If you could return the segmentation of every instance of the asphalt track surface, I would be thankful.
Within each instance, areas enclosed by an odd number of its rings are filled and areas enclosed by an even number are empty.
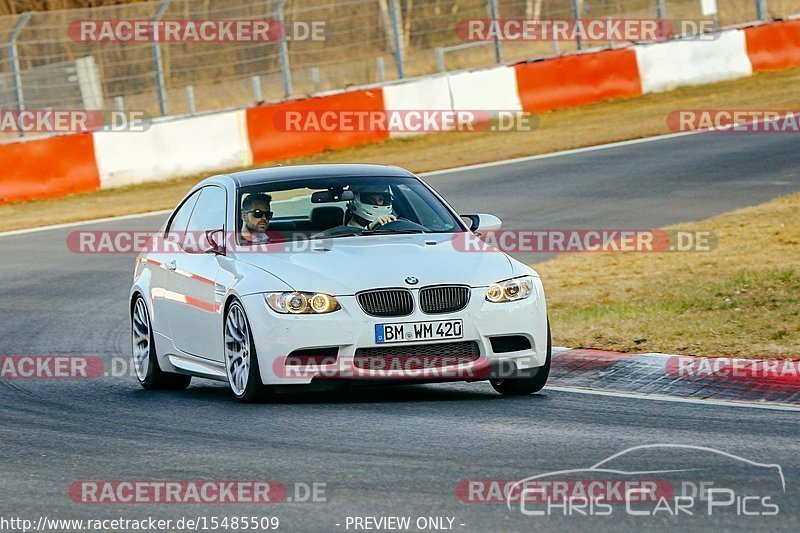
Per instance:
[[[346,531],[347,516],[441,516],[453,518],[455,531],[523,531],[536,529],[703,530],[707,528],[793,530],[799,529],[800,413],[579,394],[551,389],[532,397],[503,399],[485,383],[395,387],[291,397],[277,404],[239,405],[232,401],[223,384],[195,379],[188,391],[155,393],[141,390],[133,377],[106,377],[87,380],[0,380],[0,517],[117,518],[224,516],[278,516],[284,531]],[[490,211],[502,218],[507,228],[647,228],[703,218],[800,190],[798,140],[789,135],[741,135],[720,133],[680,137],[568,155],[437,174],[426,178],[461,212]],[[457,482],[468,479],[514,480],[551,471],[587,467],[629,447],[657,443],[709,446],[756,462],[780,464],[787,484],[777,517],[744,517],[731,510],[689,517],[631,518],[618,509],[609,517],[558,516],[532,517],[500,504],[462,503],[456,495]],[[0,355],[94,355],[125,360],[130,352],[127,301],[134,256],[70,254],[64,243],[70,228],[0,238]],[[67,488],[78,480],[197,480],[277,480],[291,488],[293,483],[325,483],[326,502],[239,506],[221,505],[79,505],[68,499]],[[711,459],[704,461],[706,479],[751,488],[767,482],[747,468]],[[164,215],[91,225],[91,229],[156,229]],[[668,453],[638,460],[640,469],[681,466]],[[44,223],[59,223],[42,213]]]

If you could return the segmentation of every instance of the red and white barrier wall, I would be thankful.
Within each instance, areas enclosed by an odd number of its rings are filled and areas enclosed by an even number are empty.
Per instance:
[[[3,166],[0,175],[0,204],[11,201],[62,196],[73,193],[92,191],[100,188],[100,180],[94,150],[93,135],[89,133],[59,136],[27,142],[17,142],[0,145],[0,160]]]
[[[383,109],[389,111],[415,110],[420,111],[482,111],[491,116],[493,111],[523,111],[517,87],[515,67],[503,66],[486,69],[416,79],[408,82],[383,87],[384,101]],[[388,135],[393,138],[417,134],[392,131]]]
[[[800,20],[790,21],[746,28],[744,31],[746,39],[748,55],[755,72],[762,71],[781,70],[800,65]]]
[[[4,170],[0,175],[0,203],[55,196],[214,172],[385,140],[398,134],[383,131],[337,132],[303,131],[287,132],[276,126],[282,113],[289,111],[391,111],[398,110],[545,111],[588,104],[612,98],[625,98],[682,87],[750,76],[754,72],[784,69],[800,65],[800,19],[722,31],[716,40],[677,40],[519,63],[514,65],[420,78],[379,88],[345,91],[317,97],[154,123],[147,132],[83,133],[0,145],[0,160]]]
[[[367,143],[380,141],[389,137],[386,132],[345,131],[323,132],[310,131],[286,132],[279,128],[281,114],[291,111],[381,111],[384,107],[383,89],[374,89],[350,91],[319,97],[254,107],[246,110],[247,132],[247,141],[252,152],[252,159],[255,164],[295,157]]]
[[[521,111],[522,107],[517,88],[516,73],[515,68],[505,66],[482,70],[458,73],[448,75],[448,82],[450,87],[452,102],[452,107],[454,111],[486,110]]]
[[[251,165],[253,161],[249,143],[244,109],[176,120],[153,123],[145,132],[98,132],[91,134],[94,138],[94,149],[102,189],[152,181],[160,181],[207,172],[219,171]]]
[[[515,64],[518,92],[524,111],[542,112],[551,110],[588,104],[611,98],[621,98],[642,95],[641,83],[635,53],[631,48],[565,56],[552,59]]]
[[[657,45],[639,45],[634,48],[643,93],[670,91],[681,86],[713,83],[752,75],[753,70],[747,51],[744,30],[727,30],[719,33],[717,39],[707,41],[689,40],[678,40],[661,43]]]

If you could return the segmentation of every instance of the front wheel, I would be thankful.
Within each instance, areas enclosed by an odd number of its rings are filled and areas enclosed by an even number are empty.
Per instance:
[[[552,346],[551,345],[551,332],[548,318],[547,331],[547,355],[545,364],[537,369],[533,369],[536,373],[530,376],[506,379],[497,379],[489,380],[492,386],[500,395],[509,396],[529,395],[538,392],[544,388],[548,379],[550,371]]]
[[[190,376],[165,372],[159,367],[149,313],[143,297],[139,294],[134,300],[131,311],[132,350],[133,366],[140,385],[147,390],[178,390],[187,388],[192,380]]]
[[[264,400],[271,395],[272,389],[264,385],[261,380],[257,356],[248,321],[242,304],[237,300],[232,303],[226,312],[224,330],[224,353],[227,377],[231,391],[236,399],[246,403]]]

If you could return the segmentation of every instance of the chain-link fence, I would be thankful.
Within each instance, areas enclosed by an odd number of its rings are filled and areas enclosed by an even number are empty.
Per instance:
[[[0,108],[5,109],[137,109],[156,115],[200,112],[395,80],[438,72],[555,55],[576,50],[577,42],[509,41],[498,44],[491,42],[463,42],[455,32],[460,20],[475,18],[630,18],[711,19],[720,27],[761,19],[785,18],[800,11],[800,0],[717,0],[718,14],[703,17],[700,0],[284,0],[260,1],[232,0],[163,0],[106,7],[50,11],[0,17],[0,36],[5,44],[0,51]],[[324,22],[324,40],[269,42],[76,42],[67,34],[71,22],[78,20],[158,20],[260,19],[281,20],[287,26],[318,21]],[[594,43],[583,45],[602,48],[622,43]]]

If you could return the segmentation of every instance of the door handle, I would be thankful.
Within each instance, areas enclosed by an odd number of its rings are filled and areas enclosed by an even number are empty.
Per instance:
[[[177,264],[175,260],[173,260],[166,263],[165,262],[165,266],[168,270],[172,271],[175,271],[177,267]]]

